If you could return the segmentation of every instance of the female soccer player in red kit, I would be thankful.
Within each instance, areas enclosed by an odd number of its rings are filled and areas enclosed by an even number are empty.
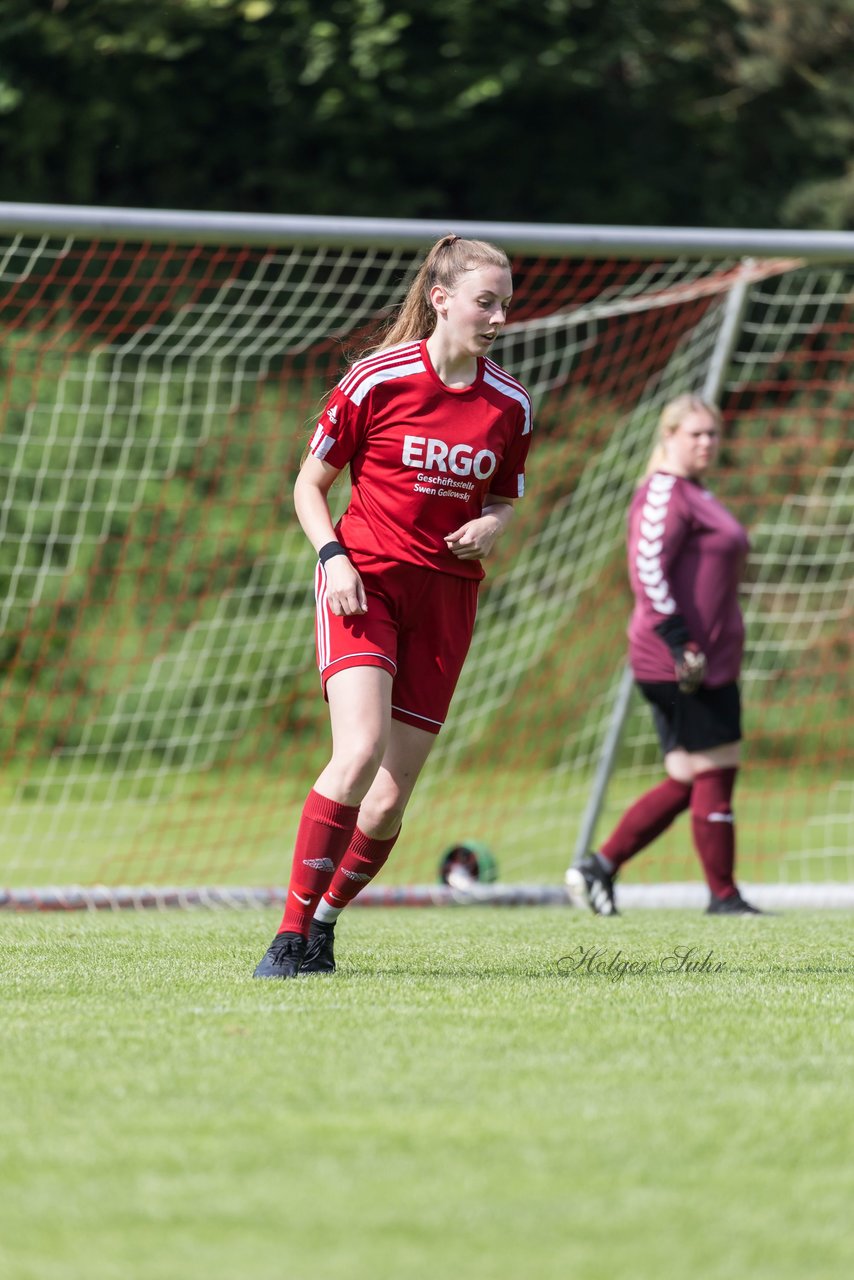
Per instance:
[[[738,680],[744,645],[744,624],[736,595],[749,548],[745,530],[702,483],[718,452],[722,420],[718,408],[692,395],[682,395],[664,406],[659,426],[659,441],[645,479],[634,495],[628,518],[629,576],[636,601],[629,628],[629,659],[637,685],[650,705],[664,756],[666,779],[641,797],[626,811],[609,840],[566,873],[570,897],[601,915],[616,914],[613,880],[624,863],[654,840],[685,810],[690,808],[693,840],[710,890],[709,914],[759,914],[740,894],[734,881],[735,837],[732,796],[740,760],[741,714]]]
[[[333,933],[339,912],[379,873],[397,840],[405,807],[447,712],[472,636],[482,564],[511,520],[514,500],[522,496],[532,420],[530,398],[522,386],[486,355],[504,326],[513,290],[507,254],[489,243],[447,235],[432,246],[382,344],[351,367],[329,397],[295,486],[295,508],[304,532],[316,550],[317,657],[332,728],[332,755],[306,799],[296,838],[286,904],[279,931],[255,971],[256,978],[281,978],[334,970]],[[327,499],[330,488],[343,467],[349,467],[352,489],[348,509],[334,528]]]

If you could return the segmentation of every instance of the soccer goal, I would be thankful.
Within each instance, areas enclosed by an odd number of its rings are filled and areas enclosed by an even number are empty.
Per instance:
[[[530,388],[537,412],[527,495],[484,583],[474,644],[451,713],[408,811],[396,853],[369,901],[444,901],[456,895],[437,874],[447,849],[473,842],[490,851],[498,879],[479,888],[497,901],[561,900],[564,869],[661,770],[648,719],[625,676],[625,630],[631,606],[622,547],[627,503],[645,465],[661,404],[686,389],[720,400],[728,429],[713,487],[749,529],[753,546],[747,583],[746,760],[737,795],[740,879],[768,887],[854,885],[850,691],[854,234],[671,230],[218,215],[0,205],[2,436],[0,755],[0,883],[4,905],[20,907],[270,901],[286,881],[299,808],[328,751],[327,721],[313,659],[313,555],[292,514],[291,487],[323,397],[372,325],[399,301],[425,248],[448,229],[502,243],[514,259],[514,314],[493,355]],[[700,883],[687,825],[679,824],[624,872],[624,888]]]

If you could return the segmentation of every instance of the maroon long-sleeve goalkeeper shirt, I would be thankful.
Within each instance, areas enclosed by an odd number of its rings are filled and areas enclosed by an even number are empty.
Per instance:
[[[674,613],[682,616],[691,637],[707,657],[706,685],[714,688],[739,677],[744,641],[744,624],[738,601],[738,589],[749,547],[746,530],[709,491],[697,482],[658,470],[646,479],[634,494],[628,517],[628,566],[635,603],[628,630],[630,663],[636,678],[645,681],[674,680],[674,663],[668,647],[654,628]]]

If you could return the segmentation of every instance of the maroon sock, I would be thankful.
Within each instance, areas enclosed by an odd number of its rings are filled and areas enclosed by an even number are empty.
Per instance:
[[[297,833],[285,911],[278,931],[293,931],[307,936],[318,900],[329,886],[352,837],[360,808],[341,804],[323,796],[312,789],[306,799]]]
[[[615,870],[660,835],[691,802],[692,786],[669,778],[643,795],[626,811],[611,836],[599,849],[600,854],[609,860]]]
[[[352,901],[379,872],[387,860],[398,838],[400,830],[392,838],[380,839],[369,837],[356,827],[348,848],[324,896],[324,901],[333,908],[342,908]]]
[[[729,897],[737,892],[733,876],[735,857],[735,829],[732,801],[737,772],[736,766],[705,771],[695,776],[691,805],[692,830],[695,844],[710,889],[717,897]]]

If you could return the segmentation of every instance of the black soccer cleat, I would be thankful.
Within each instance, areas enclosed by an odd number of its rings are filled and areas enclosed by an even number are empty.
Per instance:
[[[311,926],[305,956],[301,968],[301,973],[333,973],[336,969],[334,954],[334,923],[324,923],[313,919]]]
[[[587,906],[596,914],[604,916],[619,915],[615,903],[613,877],[602,866],[595,854],[589,854],[577,864],[567,870],[565,879],[571,901],[577,906]]]
[[[277,934],[264,956],[255,968],[253,976],[257,978],[273,978],[284,979],[298,976],[306,953],[307,939],[299,933],[283,931]]]
[[[706,910],[706,914],[719,915],[756,915],[764,913],[743,899],[737,890],[736,893],[727,897],[721,897],[711,894],[709,904]]]

